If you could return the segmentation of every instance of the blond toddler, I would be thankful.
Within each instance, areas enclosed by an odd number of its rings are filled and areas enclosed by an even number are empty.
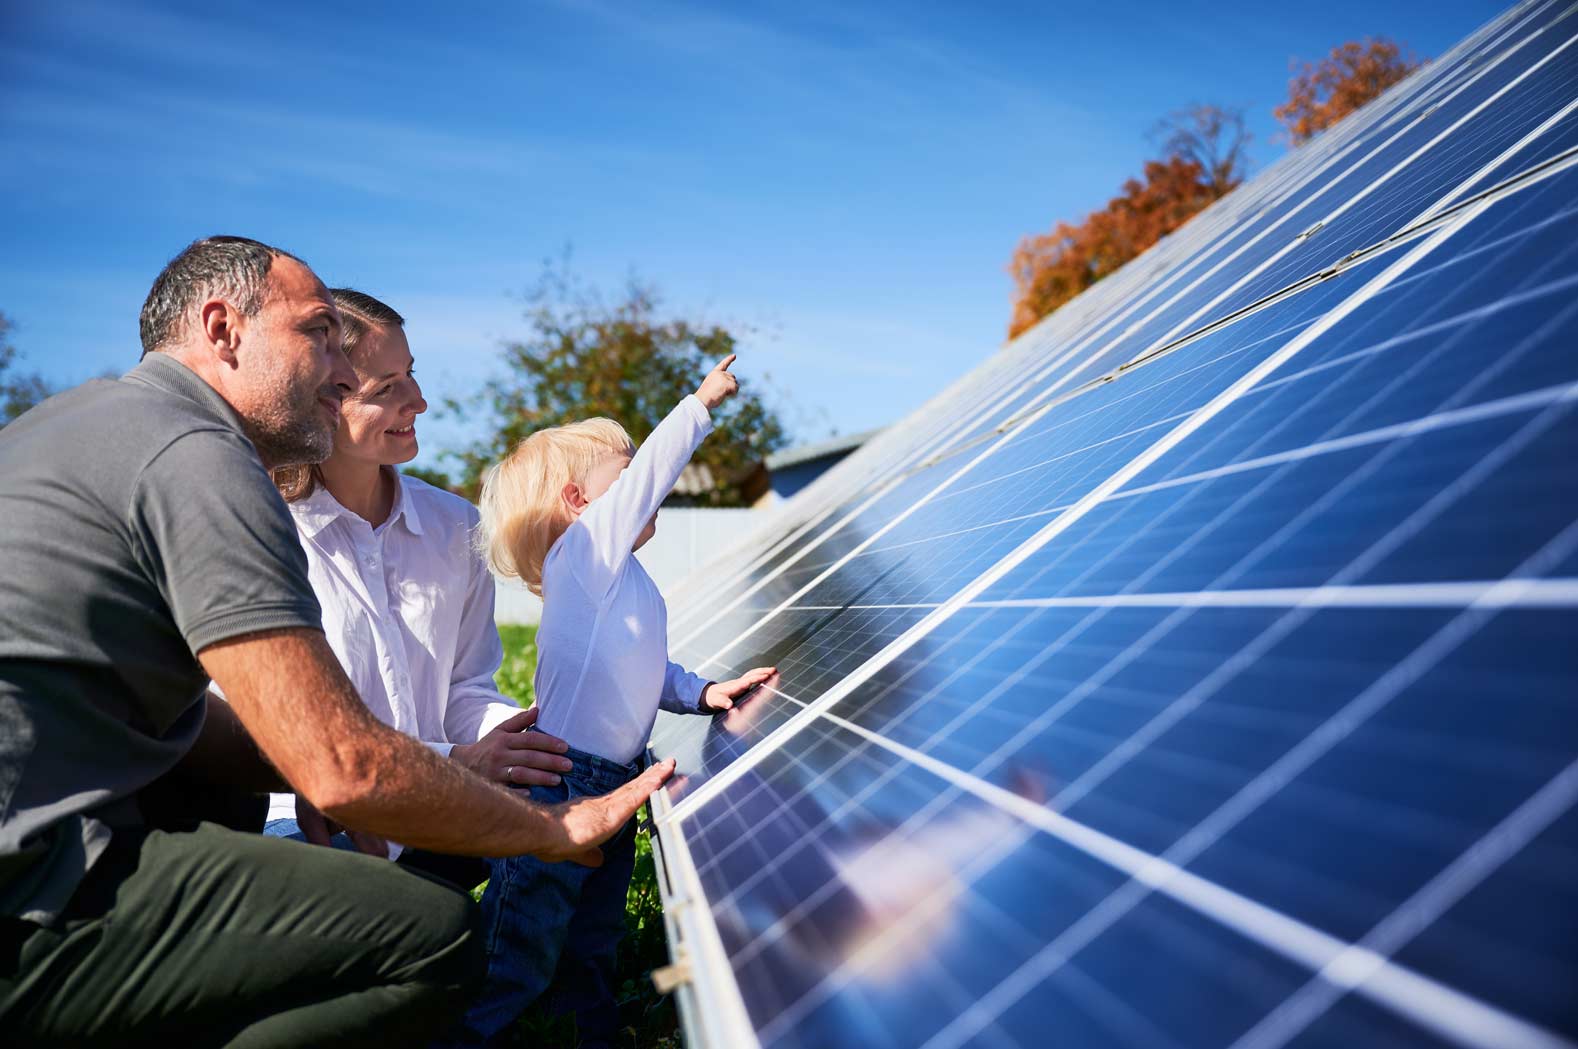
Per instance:
[[[667,608],[656,585],[632,554],[655,534],[657,511],[697,447],[712,429],[711,412],[739,390],[728,356],[659,425],[638,450],[613,420],[595,419],[536,432],[523,441],[485,477],[481,502],[482,536],[494,571],[518,577],[543,598],[535,682],[540,730],[565,739],[574,768],[555,786],[529,788],[536,800],[549,803],[602,794],[636,776],[658,709],[703,714],[719,712],[772,675],[774,668],[758,668],[730,681],[709,682],[667,659]],[[482,1044],[552,985],[554,1011],[575,1011],[582,1047],[612,1042],[619,1026],[614,998],[614,964],[633,861],[634,821],[603,846],[603,867],[542,863],[527,857],[491,861],[492,875],[482,903],[489,965],[487,985],[465,1019],[470,1044]]]

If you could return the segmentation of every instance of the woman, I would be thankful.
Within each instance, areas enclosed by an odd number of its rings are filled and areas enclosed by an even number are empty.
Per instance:
[[[324,632],[350,679],[375,716],[488,779],[515,785],[553,785],[570,766],[562,740],[527,729],[535,722],[536,710],[523,711],[498,691],[493,680],[503,655],[494,620],[494,582],[470,539],[479,514],[467,501],[394,470],[417,455],[416,417],[426,411],[400,315],[384,303],[352,289],[331,291],[342,318],[342,345],[357,375],[357,385],[343,400],[333,454],[321,465],[275,470],[274,479],[290,507],[309,561],[309,576],[322,608]],[[327,844],[336,830],[303,799],[287,794],[272,797],[267,833]],[[484,864],[427,856],[407,856],[403,860],[462,880],[487,869]],[[400,846],[358,833],[333,843],[398,857]]]

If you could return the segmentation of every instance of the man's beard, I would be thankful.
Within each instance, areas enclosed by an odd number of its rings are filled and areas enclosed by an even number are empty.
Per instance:
[[[331,384],[320,388],[302,391],[286,404],[279,404],[263,417],[246,420],[246,431],[264,464],[271,469],[278,467],[322,463],[333,452],[335,426],[325,422],[320,411],[319,398],[339,400],[339,390]]]

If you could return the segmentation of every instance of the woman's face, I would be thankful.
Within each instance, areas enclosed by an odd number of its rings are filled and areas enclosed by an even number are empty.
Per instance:
[[[427,404],[414,377],[413,360],[405,334],[400,327],[375,327],[357,344],[352,361],[359,382],[355,390],[343,400],[335,443],[334,456],[360,459],[380,465],[395,465],[411,461],[419,451],[414,426],[416,416],[426,411]]]

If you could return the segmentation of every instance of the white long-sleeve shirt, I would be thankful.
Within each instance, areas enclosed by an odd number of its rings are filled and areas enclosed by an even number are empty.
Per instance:
[[[420,740],[444,757],[454,744],[474,742],[521,709],[498,691],[494,679],[503,656],[494,618],[494,580],[470,540],[479,514],[463,499],[402,474],[389,518],[376,530],[323,489],[289,506],[308,560],[310,581],[320,603],[328,642],[364,702],[379,721]],[[294,794],[273,794],[268,818],[295,818]]]
[[[535,681],[540,729],[565,739],[570,746],[620,763],[632,762],[646,745],[659,707],[679,712],[696,712],[707,681],[668,660],[666,605],[657,586],[635,558],[631,547],[713,425],[707,409],[696,396],[687,396],[655,429],[607,491],[593,501],[548,551],[543,568],[543,609],[537,638],[538,660]]]

